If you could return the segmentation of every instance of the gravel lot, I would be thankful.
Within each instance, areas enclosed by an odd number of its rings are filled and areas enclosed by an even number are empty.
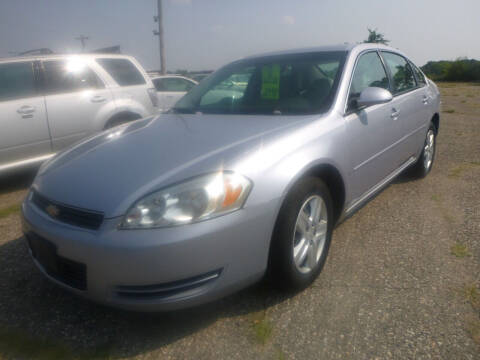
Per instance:
[[[72,358],[205,359],[385,359],[480,359],[480,118],[480,86],[461,84],[442,84],[443,105],[436,161],[431,174],[419,182],[403,176],[352,217],[336,229],[329,257],[323,272],[310,289],[294,295],[281,295],[262,283],[211,305],[180,312],[163,314],[136,314],[105,308],[75,297],[51,284],[35,269],[28,255],[21,233],[18,212],[15,207],[25,195],[32,172],[0,179],[0,358]]]

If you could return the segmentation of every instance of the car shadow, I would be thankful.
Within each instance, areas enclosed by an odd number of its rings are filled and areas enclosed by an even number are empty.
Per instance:
[[[39,168],[38,165],[34,167],[29,167],[10,171],[0,174],[0,195],[7,193],[24,189],[29,187],[32,183]]]
[[[218,319],[238,316],[261,311],[287,299],[295,294],[283,294],[270,287],[265,280],[247,289],[213,303],[190,309],[172,312],[158,313],[136,313],[105,307],[80,298],[49,282],[33,264],[23,237],[19,237],[0,246],[0,333],[7,331],[21,334],[28,339],[40,339],[73,349],[88,357],[92,357],[96,354],[107,354],[109,358],[120,358],[142,354],[165,346],[211,325]],[[4,351],[0,345],[0,357]]]
[[[391,182],[391,184],[400,184],[412,182],[420,180],[419,179],[409,168],[404,171]]]

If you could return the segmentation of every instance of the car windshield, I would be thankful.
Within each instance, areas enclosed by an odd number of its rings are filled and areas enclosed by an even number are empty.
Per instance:
[[[171,111],[178,113],[237,114],[253,114],[294,115],[320,113],[329,109],[334,97],[342,70],[346,55],[344,51],[335,52],[318,52],[277,56],[271,56],[237,61],[222,68],[203,81],[177,103]]]

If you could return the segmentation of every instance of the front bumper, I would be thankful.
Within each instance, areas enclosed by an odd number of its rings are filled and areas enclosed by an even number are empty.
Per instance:
[[[140,230],[117,230],[119,218],[105,219],[99,230],[89,230],[55,221],[27,199],[22,206],[22,227],[27,237],[37,237],[54,248],[55,263],[70,274],[70,264],[85,266],[85,287],[83,288],[52,271],[43,261],[45,257],[39,257],[35,250],[30,246],[34,261],[41,271],[51,280],[73,292],[97,302],[117,307],[140,311],[157,311],[178,309],[205,303],[226,295],[261,279],[266,269],[270,239],[273,226],[276,203],[272,202],[195,224],[160,229]],[[67,262],[66,270],[58,263],[63,261]]]

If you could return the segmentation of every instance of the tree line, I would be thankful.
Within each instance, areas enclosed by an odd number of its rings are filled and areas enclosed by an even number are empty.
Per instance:
[[[435,81],[453,81],[451,82],[460,81],[465,82],[480,81],[480,61],[472,59],[463,58],[459,58],[453,61],[429,61],[428,63],[421,67],[422,71],[430,78]],[[376,30],[378,29],[372,29],[368,28],[368,36],[364,43],[381,43],[387,45],[391,41],[385,39],[384,35]]]
[[[430,78],[435,81],[460,81],[465,82],[480,81],[480,61],[472,59],[461,58],[454,61],[429,61],[428,63],[421,67],[422,71]]]

